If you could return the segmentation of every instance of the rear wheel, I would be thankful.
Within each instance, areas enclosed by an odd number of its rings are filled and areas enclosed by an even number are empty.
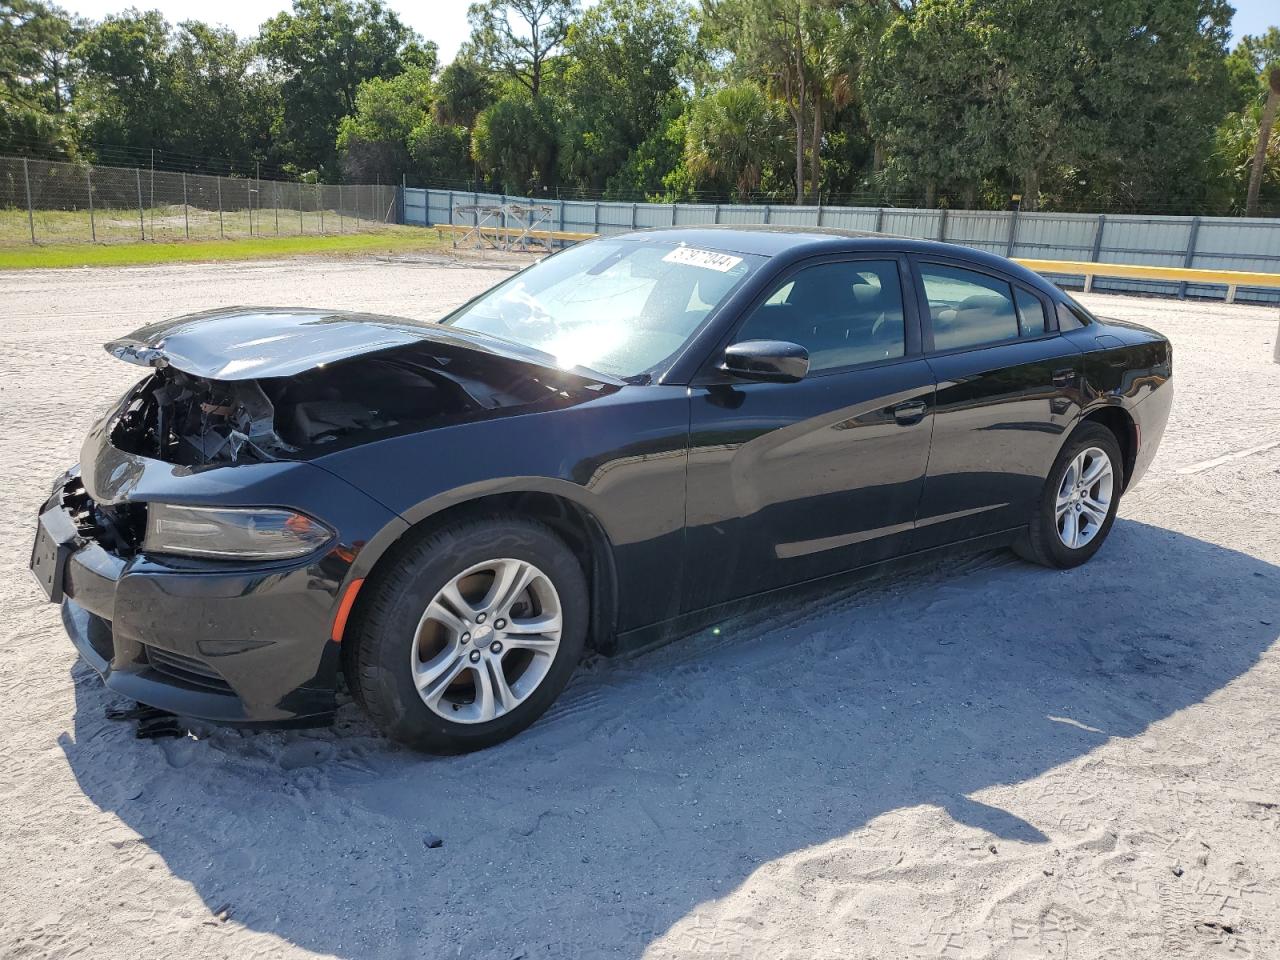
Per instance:
[[[1100,548],[1114,523],[1123,481],[1121,453],[1114,434],[1101,424],[1085,423],[1076,430],[1060,453],[1048,477],[1036,514],[1032,519],[1025,537],[1014,548],[1025,559],[1051,567],[1068,568],[1084,563]]]
[[[585,577],[575,556],[550,529],[536,522],[512,518],[492,518],[449,525],[416,542],[375,585],[360,623],[353,657],[353,687],[372,720],[390,737],[428,752],[450,753],[481,749],[513,736],[540,716],[565,686],[581,655],[585,639],[588,605]]]

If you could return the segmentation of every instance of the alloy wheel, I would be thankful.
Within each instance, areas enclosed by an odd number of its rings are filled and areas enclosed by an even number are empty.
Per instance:
[[[1114,489],[1114,472],[1110,457],[1099,447],[1089,447],[1077,454],[1065,472],[1056,497],[1056,516],[1058,536],[1063,544],[1071,549],[1081,549],[1095,538],[1105,523],[1111,507]]]
[[[477,563],[451,579],[428,604],[417,627],[411,651],[411,669],[415,685],[425,705],[443,719],[459,723],[483,723],[505,715],[531,696],[548,674],[560,644],[563,622],[560,598],[550,578],[533,563],[507,558]]]

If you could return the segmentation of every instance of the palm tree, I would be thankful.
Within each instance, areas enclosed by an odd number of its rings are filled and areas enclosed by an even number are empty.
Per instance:
[[[779,127],[777,115],[759,87],[749,82],[720,89],[695,103],[689,118],[686,139],[686,165],[694,177],[724,177],[732,181],[739,201],[744,201],[759,187],[765,167],[778,153]]]
[[[1270,139],[1280,102],[1280,67],[1272,67],[1269,74],[1269,90],[1260,125],[1259,134],[1251,171],[1246,204],[1246,216],[1254,217],[1259,215],[1259,198]]]
[[[810,146],[810,184],[815,203],[821,202],[821,151],[827,110],[833,115],[853,101],[854,87],[848,49],[839,33],[842,25],[834,12],[828,12],[826,21],[817,28],[810,60],[812,75],[809,82],[813,117],[813,131]]]

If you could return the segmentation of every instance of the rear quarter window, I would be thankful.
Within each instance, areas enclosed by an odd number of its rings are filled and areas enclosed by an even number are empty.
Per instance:
[[[1057,314],[1060,331],[1067,331],[1081,329],[1092,323],[1092,317],[1081,308],[1077,309],[1072,305],[1059,301],[1057,305]]]

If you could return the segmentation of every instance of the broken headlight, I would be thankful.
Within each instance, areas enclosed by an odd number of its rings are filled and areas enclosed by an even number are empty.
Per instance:
[[[281,508],[230,508],[183,506],[154,502],[149,504],[143,548],[146,552],[222,559],[269,560],[298,558],[311,553],[332,539],[333,531],[323,524],[303,514]]]

